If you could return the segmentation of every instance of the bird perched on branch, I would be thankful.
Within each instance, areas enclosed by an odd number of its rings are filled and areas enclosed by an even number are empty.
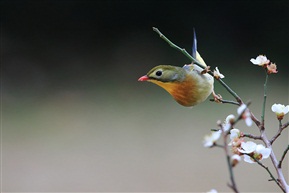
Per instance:
[[[193,57],[201,64],[206,68],[204,69],[193,63],[186,65],[182,67],[167,65],[160,65],[153,68],[145,75],[139,78],[138,81],[146,81],[151,82],[163,88],[170,93],[173,98],[180,104],[187,107],[191,107],[196,105],[206,100],[209,95],[213,93],[214,97],[216,96],[213,91],[214,79],[212,76],[207,73],[209,68],[204,61],[200,55],[197,50],[197,42],[195,32],[192,52]]]

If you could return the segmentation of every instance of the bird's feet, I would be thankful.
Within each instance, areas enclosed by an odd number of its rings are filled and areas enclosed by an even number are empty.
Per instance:
[[[210,66],[208,66],[200,72],[202,73],[200,74],[205,74],[209,72],[210,70]]]
[[[212,94],[214,98],[214,101],[217,103],[222,103],[222,96],[220,94],[216,94],[213,90]]]

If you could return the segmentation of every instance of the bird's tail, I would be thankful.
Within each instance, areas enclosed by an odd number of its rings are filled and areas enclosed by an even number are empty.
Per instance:
[[[201,64],[205,67],[207,67],[207,66],[200,54],[198,53],[197,48],[197,39],[195,29],[193,30],[194,32],[194,37],[192,49],[192,56]]]

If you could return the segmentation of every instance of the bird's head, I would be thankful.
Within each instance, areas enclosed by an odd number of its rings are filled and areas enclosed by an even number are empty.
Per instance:
[[[185,106],[190,106],[190,105],[186,103],[189,103],[185,97],[188,93],[187,92],[191,90],[191,89],[187,87],[186,81],[185,81],[187,76],[186,72],[183,68],[175,66],[165,65],[160,65],[153,68],[145,75],[139,78],[138,81],[146,81],[151,82],[163,88],[173,96],[177,102]]]
[[[165,65],[160,65],[153,68],[145,75],[139,78],[138,81],[147,81],[152,82],[156,84],[161,83],[159,82],[165,83],[176,82],[180,82],[184,80],[185,76],[185,72],[183,68],[175,66]]]

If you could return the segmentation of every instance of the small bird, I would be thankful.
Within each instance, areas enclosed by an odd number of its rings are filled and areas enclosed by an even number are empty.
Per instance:
[[[213,89],[214,85],[214,78],[207,73],[209,68],[204,61],[200,55],[197,51],[197,45],[196,36],[194,32],[194,39],[192,53],[193,57],[201,64],[207,68],[203,69],[195,64],[187,64],[182,67],[175,66],[169,65],[160,65],[153,68],[145,75],[139,78],[138,81],[146,81],[151,82],[161,87],[167,91],[178,103],[186,107],[191,107],[196,105],[206,100],[211,93],[215,96]]]

